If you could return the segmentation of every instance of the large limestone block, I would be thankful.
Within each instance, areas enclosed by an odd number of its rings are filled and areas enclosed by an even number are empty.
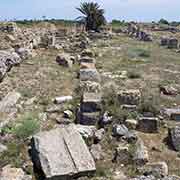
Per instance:
[[[73,176],[78,174],[79,175],[94,172],[96,169],[94,161],[84,141],[74,125],[69,125],[67,126],[60,126],[59,128],[49,131],[40,133],[36,135],[32,138],[32,158],[34,163],[36,167],[40,167],[44,174],[47,179],[54,179],[56,178],[61,180],[68,179]]]

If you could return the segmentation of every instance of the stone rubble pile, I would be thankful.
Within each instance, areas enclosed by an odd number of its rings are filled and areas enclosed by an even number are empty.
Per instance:
[[[79,120],[80,124],[87,125],[96,125],[98,122],[100,118],[102,108],[101,89],[101,84],[100,86],[101,79],[100,75],[95,66],[95,61],[93,52],[89,50],[84,50],[81,55],[80,62],[80,72],[79,74],[80,84],[83,90],[82,95],[80,106],[79,115]]]

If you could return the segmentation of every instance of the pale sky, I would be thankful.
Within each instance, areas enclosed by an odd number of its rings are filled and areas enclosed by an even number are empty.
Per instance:
[[[156,21],[160,19],[160,18],[164,18],[171,21],[175,20],[180,22],[180,0],[91,0],[97,2],[104,8],[106,12],[106,16],[108,20],[117,19],[123,20],[146,21],[151,21],[155,20]],[[0,20],[7,19],[35,19],[33,18],[40,19],[44,14],[47,18],[70,19],[74,19],[81,14],[74,8],[79,6],[81,2],[85,2],[81,0],[0,0]]]

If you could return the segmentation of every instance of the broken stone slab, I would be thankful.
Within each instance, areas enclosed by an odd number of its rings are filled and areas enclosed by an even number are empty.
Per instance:
[[[14,66],[19,65],[22,61],[22,60],[17,53],[13,52],[5,51],[1,50],[0,53],[0,80],[4,79],[3,78],[10,69]]]
[[[166,117],[171,120],[180,121],[180,108],[166,108],[162,110],[162,114]]]
[[[0,128],[1,128],[6,125],[12,120],[14,116],[17,112],[17,110],[16,105],[21,96],[21,94],[17,92],[11,92],[7,94],[2,100],[1,102],[0,100],[0,115],[1,113]]]
[[[84,93],[82,97],[80,109],[81,109],[81,112],[94,112],[101,111],[102,109],[102,103],[101,105],[102,99],[102,95],[99,93]]]
[[[60,126],[59,128],[48,131],[42,132],[32,137],[32,159],[34,164],[36,168],[40,167],[44,174],[46,179],[69,179],[76,175],[85,175],[89,173],[94,173],[96,169],[94,160],[87,147],[84,141],[78,131],[76,130],[75,125],[72,124],[67,126]]]
[[[115,137],[119,138],[121,137],[125,140],[132,143],[132,142],[136,142],[137,140],[138,139],[136,134],[135,131],[129,131],[127,127],[123,124],[119,125],[115,124],[112,129],[112,135]]]
[[[73,98],[72,96],[60,96],[62,97],[57,97],[54,99],[54,103],[59,104],[71,101]]]
[[[94,140],[95,133],[96,131],[96,127],[94,126],[89,126],[77,124],[76,126],[75,126],[78,132],[82,135],[83,139],[84,139],[89,142]]]
[[[169,129],[168,133],[169,135],[169,139],[171,144],[176,151],[180,151],[180,126],[176,126],[174,127]]]
[[[148,163],[143,167],[139,169],[140,173],[143,174],[147,174],[152,175],[158,179],[168,176],[168,167],[166,162],[156,162],[152,163]]]
[[[18,168],[13,168],[9,165],[8,165],[6,166],[3,168],[2,167],[2,172],[0,174],[0,180],[31,180],[32,178],[31,176],[27,175],[26,176],[22,169]]]
[[[164,95],[175,96],[178,94],[178,90],[175,88],[169,85],[170,86],[160,86],[160,92],[164,94]]]
[[[100,82],[101,80],[100,74],[99,73],[96,69],[92,68],[93,69],[80,69],[80,81],[89,81]]]
[[[123,124],[119,125],[115,124],[114,126],[113,124],[112,132],[113,136],[117,137],[118,136],[119,137],[124,136],[129,133],[129,132],[128,128],[124,125]]]
[[[139,166],[143,166],[144,165],[149,161],[149,157],[147,147],[145,146],[143,141],[139,138],[136,144],[136,146],[133,159],[135,163]]]
[[[24,60],[29,58],[32,57],[32,53],[30,49],[26,48],[21,48],[23,47],[16,49],[15,51],[21,58],[22,59]]]
[[[160,128],[160,122],[158,118],[154,117],[140,117],[138,120],[138,124],[137,129],[140,131],[147,133],[158,133]]]
[[[118,100],[121,104],[134,105],[138,105],[140,103],[141,97],[141,92],[138,90],[121,90],[117,93],[118,99]]]

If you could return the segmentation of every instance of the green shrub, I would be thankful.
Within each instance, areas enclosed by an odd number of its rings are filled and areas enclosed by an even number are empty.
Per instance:
[[[33,116],[34,115],[29,114],[27,115],[25,115],[21,121],[20,124],[19,124],[12,129],[12,133],[19,139],[23,139],[24,140],[30,136],[38,132],[40,128],[40,125],[38,119]]]
[[[128,78],[132,79],[136,79],[141,78],[141,74],[135,71],[129,71],[128,74]]]
[[[8,164],[10,164],[18,168],[21,167],[23,159],[21,158],[20,157],[20,153],[22,149],[22,147],[16,142],[12,142],[7,144],[7,149],[8,147],[7,151],[3,152],[0,156],[0,168]]]

